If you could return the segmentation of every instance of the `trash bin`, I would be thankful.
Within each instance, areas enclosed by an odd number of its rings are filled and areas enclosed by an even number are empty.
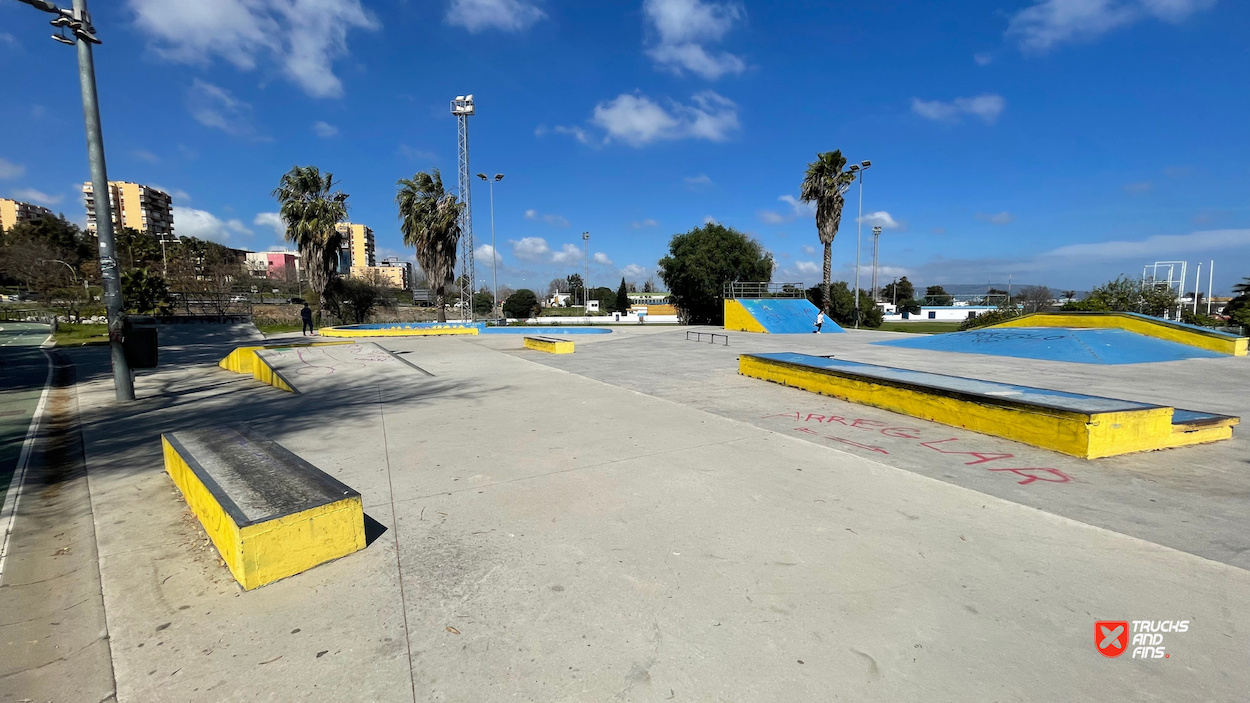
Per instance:
[[[151,316],[130,315],[124,318],[122,343],[124,352],[127,362],[131,369],[146,368],[156,368],[158,359],[158,346],[157,323],[155,318]]]

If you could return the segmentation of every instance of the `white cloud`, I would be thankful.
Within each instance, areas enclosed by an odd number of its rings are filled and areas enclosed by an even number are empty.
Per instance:
[[[1005,108],[1005,99],[996,94],[986,94],[970,98],[957,98],[949,102],[945,102],[937,100],[927,101],[912,97],[912,111],[920,116],[934,121],[957,122],[965,115],[975,116],[987,124],[993,124]]]
[[[787,223],[799,218],[814,217],[816,207],[815,203],[806,203],[789,194],[779,196],[778,200],[788,205],[790,210],[787,214],[769,210],[759,211],[759,218],[766,224],[775,225]]]
[[[614,263],[605,252],[595,252],[592,256],[592,261],[597,264],[606,265],[610,266]],[[571,246],[570,244],[565,246]]]
[[[438,156],[433,152],[412,147],[406,144],[401,143],[398,148],[398,153],[411,161],[422,162],[434,162],[438,161]]]
[[[793,268],[799,273],[805,275],[818,275],[822,274],[822,267],[821,265],[811,261],[796,261]]]
[[[230,243],[233,235],[252,236],[252,231],[244,226],[239,219],[222,220],[211,213],[203,210],[174,206],[173,211],[173,216],[176,233],[180,236],[188,236],[223,243]]]
[[[672,100],[667,108],[642,95],[622,94],[612,100],[598,104],[594,110],[592,122],[606,131],[605,142],[620,140],[637,147],[659,140],[670,140],[690,138],[724,141],[739,127],[737,105],[709,89],[692,96],[694,105],[684,105]]]
[[[897,221],[886,211],[876,211],[864,215],[862,219],[862,224],[870,227],[879,226],[884,230],[893,230],[901,228],[903,226]]]
[[[973,55],[973,59],[976,64],[980,66],[986,66],[992,63],[994,59],[993,55],[988,52],[981,52]]]
[[[339,131],[338,128],[323,121],[317,121],[312,124],[312,129],[317,136],[324,138],[328,138],[337,135]]]
[[[715,224],[719,221],[713,216],[709,214],[703,218],[703,222],[705,225],[710,224]]]
[[[814,256],[817,252],[816,248],[809,245],[805,245],[801,247],[801,251],[805,254],[810,256]]]
[[[518,260],[534,263],[545,262],[552,253],[548,244],[544,238],[538,237],[526,237],[519,240],[510,241],[513,255]]]
[[[551,253],[551,263],[562,264],[567,264],[576,263],[582,261],[582,252],[575,244],[567,243],[562,246],[560,251]]]
[[[131,150],[130,155],[135,159],[149,163],[158,163],[162,159],[150,151],[143,149]]]
[[[590,134],[583,128],[575,126],[555,126],[552,131],[558,134],[563,134],[572,136],[580,142],[584,144],[591,145],[592,141]],[[541,135],[537,130],[536,134]]]
[[[685,177],[683,180],[689,190],[697,191],[712,187],[714,184],[711,178],[705,174],[700,174],[696,176]]]
[[[1212,7],[1216,0],[1038,0],[1035,4],[1019,11],[1010,18],[1006,36],[1015,38],[1021,49],[1030,52],[1045,52],[1057,44],[1072,41],[1089,41],[1113,30],[1151,17],[1173,23],[1182,22],[1195,12]]]
[[[640,279],[646,275],[646,268],[636,264],[629,264],[621,269],[621,272],[624,277],[628,279]]]
[[[1116,241],[1068,245],[1045,252],[1039,258],[1087,261],[1102,260],[1144,259],[1155,260],[1165,258],[1180,259],[1183,255],[1232,249],[1250,249],[1250,229],[1228,229],[1195,232],[1184,235],[1157,235],[1135,241]]]
[[[1148,181],[1144,182],[1127,183],[1123,186],[1123,190],[1127,193],[1132,194],[1140,194],[1148,192],[1153,188],[1153,184]]]
[[[12,163],[0,157],[0,179],[15,179],[24,175],[26,170],[24,165]]]
[[[635,221],[630,224],[633,229],[643,229],[657,226],[660,224],[656,220],[648,218],[640,221]]]
[[[644,0],[643,11],[656,36],[645,52],[659,67],[679,75],[687,70],[711,81],[727,74],[739,74],[745,70],[746,64],[741,58],[731,53],[709,51],[704,44],[719,42],[746,15],[744,6],[739,2],[705,2],[701,0]]]
[[[493,29],[508,32],[520,32],[546,17],[546,13],[532,3],[519,0],[452,0],[445,20],[450,24],[463,27],[472,33]]]
[[[491,264],[493,259],[493,265],[497,267],[502,265],[502,257],[491,244],[484,244],[477,247],[474,251],[474,257],[476,261]]]
[[[137,27],[148,36],[152,51],[164,59],[193,64],[207,65],[216,55],[242,70],[253,70],[257,64],[276,63],[287,78],[313,97],[340,97],[343,92],[342,84],[331,68],[334,60],[348,55],[347,34],[352,29],[376,30],[380,25],[358,0],[128,0]]]
[[[244,137],[253,137],[257,133],[251,119],[252,111],[251,105],[235,98],[229,91],[196,78],[188,92],[187,99],[187,107],[194,119],[207,127],[219,129],[233,136]]]
[[[18,43],[15,36],[6,32],[2,32],[4,33],[0,33],[0,44],[3,44],[11,46],[17,46]]]
[[[974,215],[975,219],[997,225],[1005,225],[1010,223],[1014,220],[1014,216],[1006,210],[995,214],[990,214],[978,212]]]
[[[51,195],[32,188],[20,188],[11,191],[13,198],[20,201],[33,203],[46,206],[51,206],[60,203],[63,199],[63,195]]]
[[[286,232],[286,226],[278,212],[265,212],[256,214],[252,222],[254,226],[266,228],[272,230],[275,235],[280,238],[285,238]]]
[[[527,209],[524,215],[525,219],[538,221],[538,219],[553,227],[563,228],[570,226],[570,222],[564,217],[560,215],[550,214],[542,214],[534,209]]]

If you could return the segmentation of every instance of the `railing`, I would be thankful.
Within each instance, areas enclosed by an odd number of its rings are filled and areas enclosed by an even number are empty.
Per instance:
[[[792,298],[805,298],[806,290],[803,283],[799,282],[774,283],[766,282],[728,282],[723,285],[723,297],[727,299]]]
[[[715,344],[715,341],[718,337],[724,340],[723,342],[723,346],[729,346],[729,340],[727,336],[723,334],[715,333],[692,331],[687,331],[686,336],[687,341],[691,340],[691,335],[694,335],[694,341],[701,342],[703,336],[707,336],[710,338],[708,344]]]

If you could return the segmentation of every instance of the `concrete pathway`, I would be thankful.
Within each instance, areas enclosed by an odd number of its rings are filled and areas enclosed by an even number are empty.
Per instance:
[[[378,340],[433,375],[339,393],[288,394],[213,367],[233,336],[223,333],[162,349],[163,369],[139,375],[136,404],[114,406],[103,354],[79,352],[80,398],[106,612],[119,700],[603,701],[608,700],[832,700],[931,701],[1236,700],[1249,690],[1250,575],[1244,570],[959,485],[958,477],[937,479],[791,430],[738,419],[700,398],[739,396],[760,416],[803,409],[797,390],[737,383],[728,358],[676,350],[680,329],[583,338],[568,363],[519,349],[520,338]],[[367,550],[252,592],[238,590],[161,469],[158,436],[162,431],[242,419],[361,492],[376,528]],[[1092,642],[1096,620],[1189,620],[1187,633],[1164,635],[1168,659],[1104,658]],[[1193,506],[1175,505],[1176,514],[1197,520]]]

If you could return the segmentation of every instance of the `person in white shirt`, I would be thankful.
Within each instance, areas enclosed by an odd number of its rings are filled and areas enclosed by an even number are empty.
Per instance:
[[[819,311],[815,321],[815,330],[812,332],[819,334],[821,330],[823,323],[825,319],[823,311]]]

